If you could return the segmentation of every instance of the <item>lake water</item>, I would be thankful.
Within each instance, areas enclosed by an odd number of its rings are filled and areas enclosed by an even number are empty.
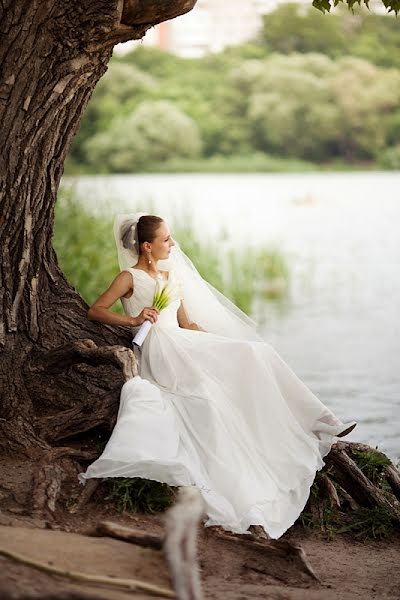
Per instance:
[[[264,303],[257,312],[263,335],[312,391],[344,421],[356,419],[359,426],[345,439],[365,442],[385,452],[397,462],[400,456],[400,173],[363,173],[205,175],[146,175],[64,178],[64,186],[72,183],[85,206],[97,214],[142,210],[159,214],[167,220],[183,213],[188,214],[200,237],[219,239],[225,234],[238,246],[258,245],[279,248],[286,257],[290,268],[289,299],[282,304]]]

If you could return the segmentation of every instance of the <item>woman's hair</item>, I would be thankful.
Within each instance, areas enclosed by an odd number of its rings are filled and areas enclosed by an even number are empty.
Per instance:
[[[121,228],[121,240],[124,248],[131,250],[137,243],[137,254],[140,254],[140,247],[142,243],[146,241],[150,243],[153,242],[156,236],[156,232],[160,225],[164,222],[162,218],[154,215],[142,215],[137,222],[137,240],[134,239],[135,222],[133,220],[129,220],[124,223]]]

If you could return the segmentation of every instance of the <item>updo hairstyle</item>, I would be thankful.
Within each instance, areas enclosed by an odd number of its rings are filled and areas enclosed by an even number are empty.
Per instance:
[[[124,223],[121,228],[121,240],[124,248],[131,250],[140,255],[141,253],[141,244],[146,241],[152,243],[155,239],[157,230],[164,221],[162,218],[154,215],[145,215],[140,217],[137,223],[136,229],[134,220],[129,220]],[[137,233],[137,239],[134,238],[135,229]]]

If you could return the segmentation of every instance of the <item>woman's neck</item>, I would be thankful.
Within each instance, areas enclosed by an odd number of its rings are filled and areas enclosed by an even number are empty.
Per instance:
[[[138,260],[137,265],[135,265],[139,267],[150,274],[153,273],[155,276],[159,273],[157,265],[158,261],[153,258],[151,260],[151,264],[149,264],[147,257],[143,257],[141,256]]]

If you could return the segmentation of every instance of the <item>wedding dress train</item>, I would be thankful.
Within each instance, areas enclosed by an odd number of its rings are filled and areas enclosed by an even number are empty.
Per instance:
[[[196,485],[200,490],[205,502],[206,526],[219,525],[229,531],[246,533],[250,524],[261,525],[272,538],[279,538],[296,520],[306,504],[315,475],[324,465],[323,459],[345,426],[303,383],[268,343],[233,339],[211,333],[180,328],[176,314],[181,300],[177,299],[161,312],[156,323],[152,326],[140,352],[139,375],[123,384],[117,423],[104,452],[80,477],[81,482],[93,477],[141,477],[179,486]],[[129,299],[121,298],[126,314],[137,316],[146,305],[151,307],[156,281],[144,270],[129,268],[134,284],[134,293]],[[175,277],[172,269],[168,277]]]

